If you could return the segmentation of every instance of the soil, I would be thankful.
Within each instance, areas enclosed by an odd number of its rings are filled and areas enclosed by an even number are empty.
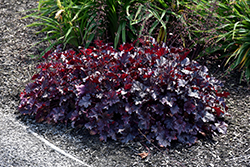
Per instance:
[[[239,84],[240,73],[236,71],[222,78],[223,68],[219,68],[217,64],[205,62],[209,69],[211,74],[223,81],[225,86],[224,89],[231,94],[226,101],[229,108],[228,112],[231,116],[225,118],[228,124],[228,132],[224,135],[219,134],[210,138],[200,138],[197,143],[191,146],[185,146],[175,143],[170,148],[159,148],[152,144],[145,144],[145,141],[137,142],[133,141],[126,144],[110,140],[106,142],[100,142],[98,136],[92,136],[84,129],[72,129],[70,126],[61,124],[55,125],[51,125],[43,123],[35,123],[33,116],[20,116],[17,110],[19,102],[19,95],[35,72],[36,65],[43,60],[38,60],[29,56],[40,54],[49,44],[45,42],[31,48],[30,47],[37,42],[45,34],[37,35],[34,33],[38,28],[24,27],[34,21],[32,18],[22,19],[20,18],[31,12],[23,12],[25,10],[37,7],[37,0],[0,0],[0,107],[2,126],[0,132],[12,127],[19,128],[11,134],[5,133],[14,140],[15,133],[21,134],[21,130],[26,135],[32,135],[27,131],[31,131],[73,156],[84,161],[90,166],[139,166],[202,166],[222,166],[239,166],[250,167],[250,88],[244,80]],[[17,161],[16,163],[12,162],[11,158],[3,156],[17,156],[14,150],[4,154],[3,150],[8,150],[8,144],[6,144],[6,148],[2,148],[4,142],[9,143],[2,138],[0,141],[0,166],[26,166],[49,166],[54,163],[50,159],[38,165],[35,159],[29,158],[24,161],[13,158],[12,161]],[[85,166],[73,163],[68,163],[64,166]],[[149,154],[143,159],[139,154],[144,152]],[[54,157],[64,161],[75,161],[74,159],[66,160],[61,157]],[[38,156],[43,156],[37,150]],[[22,130],[21,126],[28,127]],[[29,152],[24,153],[29,155]],[[42,140],[37,142],[43,142]],[[50,151],[45,149],[44,151]]]

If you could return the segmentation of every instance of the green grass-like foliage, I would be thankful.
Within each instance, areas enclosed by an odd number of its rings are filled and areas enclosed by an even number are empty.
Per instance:
[[[93,10],[96,6],[95,1],[87,0],[64,0],[61,2],[60,0],[54,1],[56,0],[39,0],[38,8],[32,9],[33,13],[28,15],[22,18],[32,17],[36,19],[36,21],[26,27],[30,27],[37,26],[42,27],[42,30],[36,32],[37,34],[42,33],[46,33],[46,37],[45,37],[39,42],[34,45],[36,45],[41,42],[46,41],[50,41],[50,46],[40,55],[43,55],[49,50],[56,45],[63,43],[65,48],[65,44],[70,44],[74,46],[78,46],[82,44],[88,46],[93,39],[95,34],[93,33],[96,28],[97,21],[94,20],[97,14]]]
[[[225,19],[227,22],[221,26],[216,29],[220,32],[219,34],[216,38],[216,43],[220,43],[225,44],[226,42],[227,46],[224,48],[220,48],[227,52],[226,56],[227,58],[226,64],[230,63],[230,65],[228,71],[230,71],[236,69],[243,69],[241,77],[241,80],[244,74],[248,82],[249,82],[250,76],[250,14],[250,2],[245,0],[240,0],[242,1],[235,1],[228,5],[221,3],[220,4],[221,8],[224,8],[225,11],[232,11],[225,15],[226,16],[221,15],[221,17]],[[224,41],[222,40],[225,39]]]
[[[248,82],[250,78],[250,34],[250,6],[250,2],[246,0],[234,1],[225,0],[215,1],[211,1],[205,0],[199,1],[195,0],[191,2],[187,2],[183,3],[188,9],[192,10],[198,19],[190,21],[191,30],[196,37],[201,39],[195,41],[198,43],[201,42],[205,43],[204,45],[208,44],[205,49],[205,54],[201,54],[200,56],[207,56],[218,52],[222,54],[221,58],[226,58],[226,62],[225,65],[229,65],[227,73],[233,70],[237,69],[242,70],[241,81],[244,74]],[[199,36],[203,33],[208,33],[208,35],[204,37]]]
[[[103,1],[91,0],[40,0],[37,8],[30,10],[34,12],[22,18],[32,17],[37,20],[27,27],[41,27],[41,30],[35,33],[45,33],[46,37],[34,45],[44,41],[49,41],[50,43],[49,47],[40,55],[42,56],[50,49],[59,44],[67,45],[76,46],[74,47],[83,46],[86,48],[92,44],[94,39],[107,39],[104,41],[113,43],[115,48],[119,45],[126,42],[130,42],[135,40],[146,34],[149,36],[157,30],[157,26],[163,26],[166,31],[166,24],[168,20],[169,14],[174,14],[169,10],[165,10],[157,6],[159,3],[147,0],[106,0]],[[165,3],[159,0],[160,4],[165,4]],[[146,27],[151,27],[146,31],[145,32]]]

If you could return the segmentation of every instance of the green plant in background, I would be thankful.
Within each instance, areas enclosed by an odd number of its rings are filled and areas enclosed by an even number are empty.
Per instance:
[[[139,38],[146,35],[146,36],[150,36],[154,33],[153,32],[157,30],[157,25],[158,27],[161,26],[165,31],[163,32],[166,32],[166,25],[169,19],[169,14],[171,14],[171,11],[162,9],[155,5],[153,4],[155,3],[149,2],[151,3],[141,4],[139,5],[137,11],[135,12],[129,12],[127,9],[127,17],[130,23],[130,29],[131,29],[133,33],[137,35],[137,38]],[[135,25],[139,25],[140,26],[135,26]],[[150,27],[149,28],[149,29],[146,28]]]
[[[69,44],[74,46],[78,46],[85,43],[87,47],[94,37],[93,31],[95,30],[96,21],[93,19],[95,16],[94,12],[91,12],[96,3],[90,0],[64,0],[61,2],[60,0],[54,1],[56,0],[39,0],[39,4],[37,8],[31,10],[37,10],[31,14],[22,18],[33,17],[37,21],[27,26],[29,27],[38,26],[43,28],[35,34],[46,33],[46,37],[34,45],[32,47],[44,41],[49,41],[50,45],[41,55],[41,56],[53,47],[58,44],[63,43],[64,45]]]
[[[227,21],[228,23],[223,25],[223,26],[217,28],[217,29],[220,33],[216,38],[216,42],[218,43],[225,44],[224,40],[225,40],[227,45],[225,48],[221,48],[227,53],[223,56],[228,58],[227,59],[226,64],[231,63],[228,69],[228,71],[230,71],[236,69],[243,70],[242,73],[240,80],[241,81],[244,74],[248,82],[249,82],[250,76],[250,5],[250,1],[242,0],[238,1],[234,1],[230,3],[232,5],[228,6],[223,4],[219,4],[226,10],[233,11],[229,15],[223,16]],[[227,32],[225,33],[222,32]]]
[[[104,17],[103,25],[102,25],[106,30],[106,38],[111,40],[109,41],[114,44],[115,49],[120,44],[127,42],[127,40],[132,41],[138,38],[139,38],[138,33],[139,29],[138,31],[131,22],[131,17],[127,17],[132,13],[136,13],[140,12],[141,8],[141,6],[146,6],[146,4],[150,1],[140,0],[107,0],[102,2]],[[139,22],[134,23],[138,25]]]
[[[161,26],[156,29],[158,29],[157,40],[158,43],[164,42],[165,44],[167,41],[167,39],[170,40],[168,44],[172,45],[174,42],[178,40],[177,44],[178,46],[192,48],[194,43],[191,34],[189,30],[189,26],[186,19],[187,19],[185,15],[186,5],[184,0],[169,0],[165,1],[161,0],[153,0],[151,6],[153,6],[157,9],[163,13],[166,13],[166,19],[165,23],[161,22]],[[159,22],[159,19],[156,21]]]
[[[133,41],[144,36],[151,36],[157,29],[157,27],[162,26],[166,31],[166,25],[169,19],[169,15],[174,13],[170,10],[166,10],[161,8],[156,5],[154,1],[146,0],[107,0],[102,2],[106,3],[102,6],[105,6],[103,11],[106,15],[106,27],[108,31],[109,36],[108,34],[107,38],[111,37],[111,40],[114,44],[115,49],[120,44],[128,41],[126,40]],[[167,4],[163,1],[159,0],[156,2],[160,2],[165,5]]]
[[[151,35],[155,29],[158,30],[157,38],[157,42],[159,43],[162,42],[166,42],[167,35],[168,29],[168,24],[170,20],[171,22],[171,16],[173,16],[177,17],[178,16],[172,9],[174,2],[171,1],[171,4],[162,0],[152,0],[150,6],[148,9],[149,14],[150,12],[150,16],[156,18],[156,19],[149,31],[149,35]],[[160,22],[160,26],[159,24]],[[157,12],[158,11],[160,12]]]
[[[39,4],[37,8],[33,9],[33,13],[23,18],[32,17],[37,21],[27,26],[30,27],[37,26],[43,28],[36,34],[45,33],[46,37],[34,45],[44,41],[49,41],[50,45],[41,55],[41,56],[56,45],[61,43],[65,46],[70,45],[74,47],[82,46],[87,47],[92,44],[93,39],[101,39],[107,42],[112,42],[115,48],[122,43],[133,41],[143,36],[150,36],[158,30],[162,29],[165,34],[166,34],[170,16],[179,17],[181,16],[172,11],[172,8],[176,8],[177,3],[170,2],[166,3],[161,0],[149,1],[151,0],[105,0],[104,1],[92,0],[39,0]],[[160,36],[165,36],[164,34],[160,33]]]
[[[182,5],[191,10],[196,15],[197,19],[189,19],[188,24],[191,26],[190,31],[195,39],[197,43],[203,44],[204,52],[200,54],[198,58],[204,56],[208,56],[215,53],[222,53],[221,57],[226,59],[225,65],[229,65],[228,69],[226,73],[237,69],[242,70],[242,74],[240,79],[240,83],[244,74],[248,82],[250,78],[250,54],[249,50],[250,46],[250,9],[249,7],[250,1],[244,0],[235,1],[229,0],[210,1],[206,0],[197,1],[197,0],[191,1],[182,1]],[[205,36],[201,36],[205,34]]]
[[[184,38],[188,38],[189,42],[189,44],[191,40],[191,45],[186,45],[190,48],[191,48],[197,45],[201,45],[202,48],[205,48],[207,46],[208,38],[209,38],[213,35],[215,35],[214,27],[216,27],[220,24],[220,20],[214,20],[214,18],[216,6],[217,1],[213,0],[195,0],[191,1],[185,0],[181,0],[183,1],[179,1],[179,6],[183,7],[181,11],[184,25],[187,29],[186,33],[186,37],[183,33]]]

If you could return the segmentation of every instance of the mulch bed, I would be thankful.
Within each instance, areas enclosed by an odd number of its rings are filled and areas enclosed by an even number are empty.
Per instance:
[[[239,84],[240,73],[236,72],[221,78],[225,86],[225,90],[231,94],[227,99],[228,111],[231,116],[225,118],[228,124],[228,131],[226,135],[219,135],[212,138],[202,138],[194,145],[189,147],[174,143],[172,147],[165,149],[156,147],[152,144],[145,144],[145,141],[135,142],[130,142],[126,144],[110,140],[107,142],[100,142],[97,136],[90,136],[86,130],[71,129],[70,126],[62,125],[51,125],[40,123],[36,123],[32,117],[24,116],[19,116],[17,109],[19,102],[19,95],[35,72],[35,66],[40,60],[32,59],[27,55],[38,55],[47,45],[47,43],[42,43],[31,49],[29,48],[38,41],[40,36],[33,34],[37,29],[24,27],[35,20],[30,18],[23,20],[19,19],[27,14],[27,12],[18,13],[24,10],[34,8],[37,4],[37,0],[0,0],[0,99],[0,103],[5,112],[13,113],[13,117],[17,117],[16,121],[20,121],[29,126],[31,130],[43,136],[43,137],[67,152],[81,159],[88,158],[87,163],[93,166],[212,166],[241,166],[250,167],[250,88],[245,81]],[[217,65],[207,64],[212,75],[218,69]],[[149,151],[149,154],[144,160],[137,154]],[[222,68],[214,75],[218,78],[224,73]]]

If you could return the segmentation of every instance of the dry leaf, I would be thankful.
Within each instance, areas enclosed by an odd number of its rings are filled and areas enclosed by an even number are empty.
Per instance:
[[[58,11],[57,12],[55,16],[56,20],[57,19],[61,16],[62,12],[64,12],[64,10],[62,9]]]
[[[144,153],[140,153],[137,155],[141,156],[142,160],[143,159],[147,157],[149,153],[143,152]]]
[[[90,135],[96,135],[96,131],[91,130],[90,133]]]

